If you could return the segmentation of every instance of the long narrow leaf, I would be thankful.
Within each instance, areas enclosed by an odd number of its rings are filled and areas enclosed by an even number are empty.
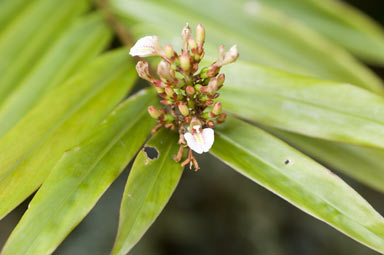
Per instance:
[[[353,53],[367,61],[376,64],[384,65],[384,29],[372,19],[357,9],[341,1],[329,0],[292,0],[288,1],[284,0],[260,0],[266,4],[282,10],[291,16],[296,17],[304,23],[315,29],[339,44],[348,49]]]
[[[93,129],[125,95],[128,89],[131,88],[136,77],[128,52],[124,50],[108,54],[100,57],[91,63],[86,70],[75,76],[67,82],[48,93],[34,109],[29,113],[12,129],[6,135],[0,139],[0,193],[0,219],[39,187],[48,174],[52,167],[66,150],[74,146],[91,133]]]
[[[384,150],[369,148],[346,144],[344,144],[318,139],[280,130],[268,128],[267,130],[277,135],[299,149],[307,153],[336,170],[339,170],[361,182],[378,190],[384,193],[384,166],[383,162],[384,158]]]
[[[128,179],[124,193],[120,213],[119,228],[112,254],[127,254],[143,235],[161,212],[171,196],[177,185],[182,173],[182,167],[173,160],[173,155],[177,153],[178,148],[177,141],[177,136],[166,130],[161,130],[144,146],[151,147],[156,150],[158,154],[156,158],[151,159],[144,151],[140,151],[135,161]]]
[[[84,65],[102,51],[111,38],[111,33],[104,23],[103,18],[99,15],[91,15],[82,19],[68,31],[62,34],[60,39],[42,58],[36,65],[34,69],[8,97],[0,107],[0,137],[14,125],[43,95],[47,91],[63,82],[63,80],[76,71],[80,66]]]
[[[228,80],[222,90],[221,99],[225,109],[231,112],[250,120],[257,121],[263,124],[314,137],[372,147],[384,148],[384,98],[375,94],[351,85],[313,79],[245,63],[238,62],[225,70]]]
[[[9,24],[0,36],[0,74],[1,78],[0,87],[0,104],[11,91],[16,88],[18,84],[31,69],[31,67],[43,54],[49,47],[51,47],[58,38],[85,9],[86,5],[84,0],[69,0],[65,1],[55,0],[38,0],[28,6],[24,12]]]
[[[384,252],[384,219],[355,191],[339,178],[328,170],[281,141],[256,127],[239,120],[230,118],[218,131],[215,143],[211,150],[213,154],[240,173],[270,190],[307,213],[329,224],[345,234],[367,246],[380,252]]]
[[[54,250],[66,236],[86,215],[109,186],[119,175],[138,150],[148,136],[152,127],[155,123],[149,116],[146,110],[148,104],[154,100],[154,93],[146,93],[135,96],[116,108],[96,129],[87,139],[64,154],[35,196],[30,204],[29,208],[13,231],[1,254],[51,254]]]

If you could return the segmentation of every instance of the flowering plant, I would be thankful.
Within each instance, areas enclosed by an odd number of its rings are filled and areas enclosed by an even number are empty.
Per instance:
[[[139,57],[160,56],[163,60],[157,65],[157,73],[160,79],[156,79],[150,74],[148,62],[139,61],[136,66],[139,76],[153,84],[164,106],[160,111],[153,106],[148,106],[148,113],[159,122],[152,131],[153,135],[159,128],[163,127],[178,131],[180,148],[174,159],[177,163],[182,159],[184,148],[187,144],[190,149],[186,160],[182,162],[181,167],[189,164],[198,170],[199,166],[191,151],[198,153],[208,152],[214,141],[214,126],[225,121],[227,115],[222,112],[221,102],[216,100],[219,96],[218,90],[223,86],[225,75],[219,74],[221,67],[235,61],[239,55],[235,44],[228,52],[224,52],[224,46],[219,46],[218,59],[208,67],[204,67],[199,72],[199,64],[204,56],[205,29],[200,23],[196,28],[196,40],[191,34],[191,30],[188,24],[183,28],[181,35],[183,48],[179,56],[169,43],[163,49],[157,36],[147,36],[139,39],[130,51],[130,55]]]
[[[92,209],[109,187],[125,169],[130,170],[121,202],[118,230],[111,254],[126,254],[135,246],[165,207],[183,175],[183,165],[199,169],[198,154],[206,152],[208,160],[220,160],[233,170],[274,193],[306,213],[326,223],[360,243],[379,252],[384,253],[384,218],[370,203],[379,208],[373,199],[367,200],[335,173],[339,171],[379,191],[384,192],[384,82],[358,59],[384,66],[384,33],[381,27],[355,9],[335,0],[306,1],[170,0],[95,0],[96,6],[100,11],[84,12],[86,0],[2,0],[0,4],[0,122],[0,218],[4,217],[19,205],[25,205],[21,220],[17,210],[3,220],[14,222],[15,228],[1,231],[9,237],[1,251],[1,255],[34,254],[51,254]],[[208,34],[202,25],[197,25],[194,38],[188,24],[182,31],[182,48],[179,54],[168,44],[162,47],[157,36],[140,37],[144,34],[155,34],[171,42],[186,19],[195,25],[204,21]],[[184,174],[185,178],[209,176],[214,184],[192,193],[203,196],[220,186],[219,179],[227,173],[216,169],[202,171],[198,174]],[[220,43],[238,45],[242,52],[239,60],[236,45],[226,51],[220,45],[216,61],[205,67],[201,66],[203,57],[217,56],[215,48]],[[155,56],[162,59],[153,72],[145,61],[134,62],[139,57]],[[137,73],[153,85],[132,93]],[[236,199],[243,196],[238,185],[224,185]],[[106,221],[114,218],[108,209],[102,220],[103,230],[115,226]],[[232,242],[220,243],[220,250],[231,248],[237,235],[227,230]],[[349,250],[367,249],[358,243],[348,242]],[[87,249],[87,253],[100,253],[98,241],[92,240],[93,251]],[[251,221],[244,223],[263,234],[263,229]],[[109,241],[111,230],[96,232]],[[245,213],[233,204],[226,204],[241,213],[241,222]],[[255,210],[267,211],[259,201]],[[334,239],[326,234],[322,237],[329,243]],[[252,192],[249,197],[248,204],[255,203]],[[108,202],[121,197],[107,195]],[[250,236],[256,246],[262,243]],[[22,202],[31,197],[28,207]],[[229,220],[218,223],[226,227]],[[79,235],[82,241],[89,235]]]

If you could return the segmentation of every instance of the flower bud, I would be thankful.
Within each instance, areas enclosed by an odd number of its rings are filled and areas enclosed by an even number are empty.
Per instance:
[[[183,29],[181,35],[182,40],[183,44],[183,48],[184,52],[187,52],[188,50],[188,41],[191,36],[191,30],[188,23],[186,23],[186,25]]]
[[[218,88],[221,88],[225,80],[225,74],[223,73],[217,76],[217,82]]]
[[[181,102],[178,104],[178,108],[180,112],[183,116],[187,116],[189,115],[189,111],[188,107],[185,103]]]
[[[198,24],[196,28],[196,42],[199,48],[200,46],[200,49],[203,45],[205,40],[205,29],[202,24]]]
[[[222,104],[220,102],[216,102],[213,107],[212,112],[213,114],[218,115],[222,112]]]
[[[202,94],[206,94],[207,92],[207,86],[201,86],[200,84],[199,88],[199,92]]]
[[[214,95],[219,88],[218,83],[218,79],[214,77],[213,79],[212,77],[208,84],[206,90],[209,95]]]
[[[136,69],[139,76],[144,79],[150,82],[151,82],[155,79],[150,75],[149,70],[149,65],[148,63],[143,61],[139,61],[136,66]]]
[[[155,119],[157,119],[161,116],[161,112],[158,110],[153,106],[149,106],[148,109],[148,111],[151,117]]]
[[[168,95],[166,96],[173,97],[174,93],[174,90],[169,86],[168,85],[165,89],[165,93]]]
[[[217,119],[218,123],[221,123],[225,121],[227,117],[227,114],[223,113],[219,115]]]
[[[173,48],[170,44],[167,44],[164,49],[164,54],[167,59],[172,59],[175,55],[176,57],[176,54]]]
[[[230,50],[225,53],[221,61],[221,66],[229,64],[235,61],[239,56],[238,50],[237,49],[237,45],[233,45],[230,49]]]
[[[164,82],[170,81],[171,82],[175,80],[175,73],[173,69],[172,71],[170,64],[167,62],[163,60],[158,64],[157,68],[157,72],[161,80]]]
[[[164,105],[171,105],[172,103],[172,101],[164,99],[165,100],[161,100],[160,103]]]
[[[188,40],[188,44],[190,49],[191,49],[192,52],[195,52],[196,51],[198,46],[195,40],[195,38],[194,40],[191,36]]]
[[[214,128],[215,126],[214,122],[210,120],[209,119],[206,123],[206,125],[210,128]]]
[[[187,95],[191,96],[195,94],[195,90],[194,87],[189,85],[189,86],[186,87],[186,91]]]
[[[181,65],[182,70],[187,71],[189,71],[191,67],[190,59],[188,54],[184,54],[179,57],[180,63],[180,67]]]

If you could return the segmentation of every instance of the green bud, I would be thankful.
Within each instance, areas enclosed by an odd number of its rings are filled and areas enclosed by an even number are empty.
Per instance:
[[[173,97],[174,93],[174,90],[169,86],[168,85],[165,89],[165,93],[170,97]]]
[[[148,109],[148,111],[151,117],[155,119],[157,119],[161,116],[161,112],[158,110],[153,106],[149,106]]]
[[[173,48],[170,44],[167,44],[164,49],[164,54],[167,59],[172,59],[176,54]]]
[[[203,25],[202,24],[198,24],[196,28],[196,41],[199,47],[202,47],[204,43],[205,39],[205,29]]]
[[[180,112],[183,116],[187,116],[189,115],[189,111],[188,107],[185,103],[181,102],[178,104],[178,108]]]
[[[182,70],[187,71],[189,71],[191,67],[190,59],[188,54],[184,54],[179,57],[180,63],[180,67],[181,65]]]
[[[213,114],[218,115],[222,112],[222,104],[220,102],[216,102],[213,107],[212,112]]]

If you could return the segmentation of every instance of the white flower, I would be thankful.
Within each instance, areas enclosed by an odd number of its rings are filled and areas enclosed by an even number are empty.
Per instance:
[[[138,56],[143,57],[152,56],[158,54],[161,49],[160,43],[158,37],[156,36],[145,36],[137,41],[135,45],[131,48],[129,54],[133,56]]]
[[[190,149],[191,149],[197,153],[201,154],[204,152],[208,152],[213,144],[214,140],[214,133],[213,129],[209,128],[204,128],[201,133],[200,130],[200,126],[196,125],[197,126],[193,126],[194,131],[193,129],[192,133],[187,131],[184,135],[184,136]]]

